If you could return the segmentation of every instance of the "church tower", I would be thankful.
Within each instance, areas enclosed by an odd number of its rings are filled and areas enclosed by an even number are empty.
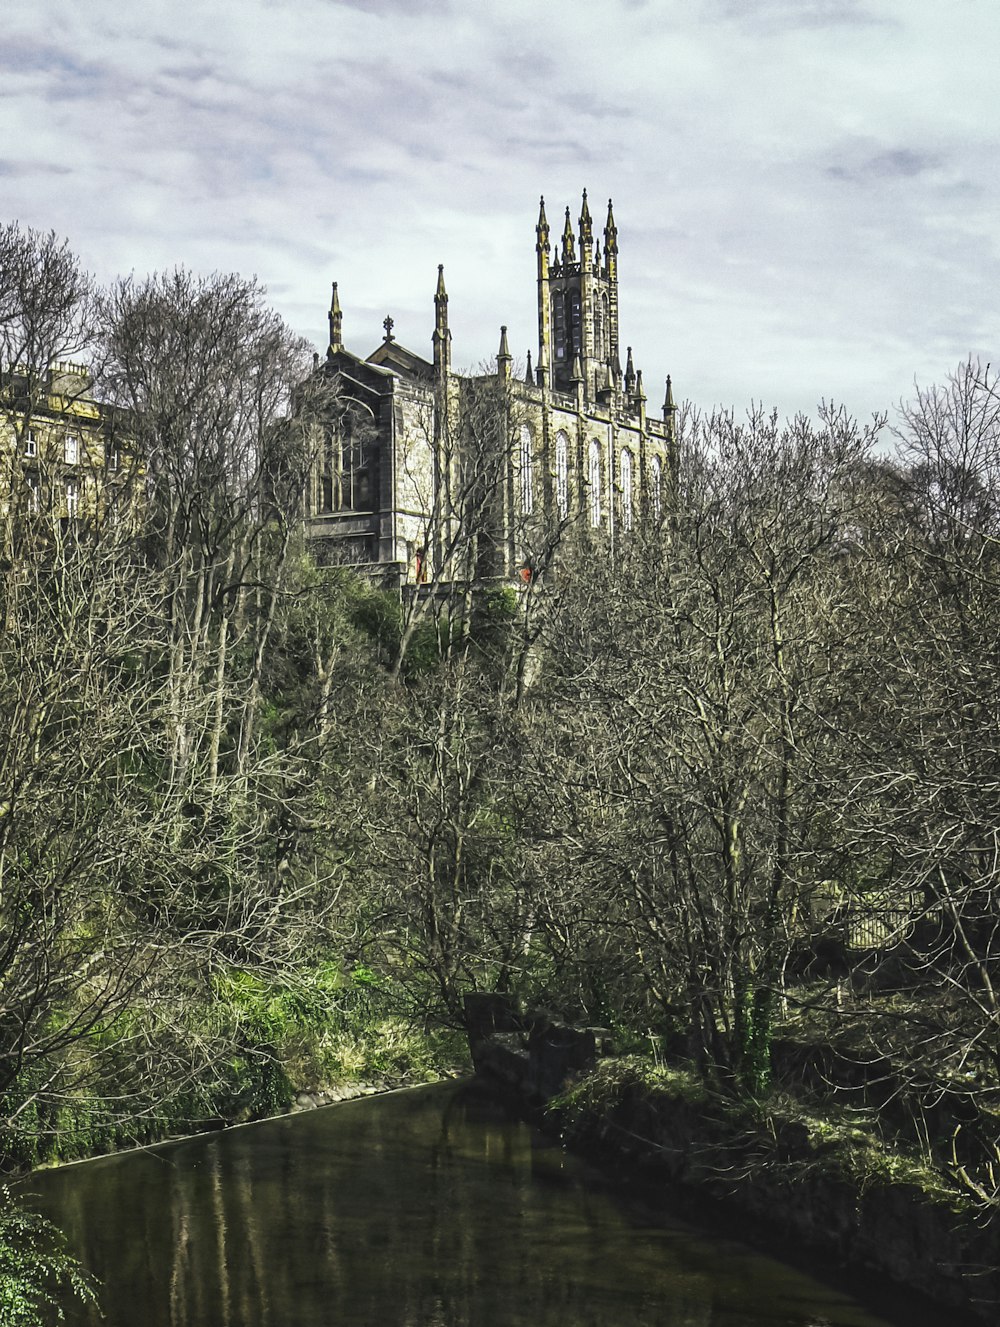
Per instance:
[[[542,200],[537,228],[539,353],[538,358],[538,384],[573,392],[581,378],[586,402],[606,399],[621,386],[618,325],[617,233],[610,199],[604,234],[603,258],[599,241],[594,240],[592,219],[585,190],[575,236],[568,207],[561,242],[550,261],[549,229]]]

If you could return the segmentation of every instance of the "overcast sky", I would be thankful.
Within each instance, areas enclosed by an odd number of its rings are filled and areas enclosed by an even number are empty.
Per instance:
[[[619,228],[621,328],[655,406],[669,371],[679,397],[742,408],[753,398],[790,414],[833,398],[863,417],[942,377],[971,352],[989,359],[996,345],[1000,168],[1000,2],[992,0],[382,0],[5,0],[0,48],[0,217],[64,234],[99,278],[176,266],[256,274],[289,324],[325,349],[330,282],[338,280],[348,348],[367,355],[381,340],[381,320],[391,312],[398,340],[429,357],[437,263],[445,263],[455,367],[476,366],[496,352],[502,322],[517,357],[536,344],[534,225],[541,193],[555,232],[568,203],[575,223],[586,186],[599,230],[611,195]]]

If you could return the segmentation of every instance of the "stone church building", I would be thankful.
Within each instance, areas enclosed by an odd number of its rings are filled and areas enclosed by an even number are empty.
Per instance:
[[[526,576],[556,532],[568,539],[584,536],[615,546],[642,522],[659,520],[675,455],[675,409],[669,377],[661,416],[649,414],[642,379],[628,346],[622,368],[618,288],[618,235],[610,200],[602,239],[596,238],[585,191],[576,233],[567,207],[561,240],[552,246],[543,198],[536,228],[538,343],[534,367],[529,351],[525,376],[513,376],[506,327],[501,328],[495,371],[478,376],[454,372],[443,267],[439,267],[429,359],[403,346],[394,338],[392,318],[386,318],[384,341],[365,358],[345,349],[337,283],[333,286],[327,359],[314,370],[336,380],[338,408],[317,453],[305,496],[306,528],[320,561],[363,566],[390,584],[420,583],[434,577]],[[474,568],[459,565],[474,533],[479,542]]]

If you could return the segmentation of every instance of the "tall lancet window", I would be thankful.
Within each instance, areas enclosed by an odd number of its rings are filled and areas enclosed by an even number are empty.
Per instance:
[[[597,439],[592,439],[589,446],[588,465],[590,523],[592,527],[599,527],[601,523],[601,468],[600,445]]]
[[[533,511],[532,439],[530,428],[526,424],[521,426],[520,433],[520,492],[522,513],[526,516],[531,515]]]
[[[567,339],[569,343],[568,348],[570,355],[583,354],[582,315],[580,292],[575,286],[568,294],[568,332]]]
[[[564,300],[562,294],[558,292],[553,295],[552,302],[552,320],[556,360],[563,360],[566,356],[566,329]]]
[[[661,519],[662,509],[661,500],[662,472],[661,459],[657,456],[653,456],[650,465],[650,504],[653,517],[657,523]]]
[[[568,516],[569,508],[568,463],[568,438],[565,432],[560,430],[556,437],[556,501],[558,514],[560,521]]]
[[[610,359],[610,335],[611,331],[610,304],[607,293],[603,293],[599,302],[603,312],[603,336],[597,353],[605,360]]]
[[[621,511],[622,525],[625,530],[631,530],[633,522],[633,465],[631,453],[624,448],[620,455],[620,473]]]
[[[594,324],[593,333],[593,340],[594,356],[599,359],[605,358],[604,347],[604,302],[602,298],[595,300],[593,319]]]

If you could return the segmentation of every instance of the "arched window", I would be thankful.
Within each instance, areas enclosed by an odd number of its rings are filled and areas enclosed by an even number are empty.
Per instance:
[[[350,402],[333,427],[321,482],[321,500],[323,509],[329,511],[346,510],[365,511],[373,509],[376,495],[375,481],[377,432],[371,411],[357,402]]]
[[[566,336],[565,309],[563,298],[559,292],[552,296],[552,316],[555,356],[557,360],[564,360],[566,352],[565,341]]]
[[[653,517],[655,521],[659,522],[662,510],[661,500],[662,467],[660,458],[654,455],[651,460],[650,469],[650,504]]]
[[[603,336],[598,353],[604,360],[608,360],[610,356],[610,335],[611,329],[609,296],[605,292],[601,297],[600,304],[603,310]]]
[[[600,445],[597,439],[592,439],[589,446],[588,464],[590,523],[592,527],[599,527],[601,523],[601,466]]]
[[[568,463],[568,438],[565,432],[560,430],[556,436],[556,502],[559,519],[564,519],[568,516],[569,508]]]
[[[582,354],[583,342],[581,326],[582,318],[580,292],[575,286],[567,295],[568,307],[568,333],[569,351],[571,355]]]
[[[603,299],[597,299],[594,305],[593,326],[593,351],[595,358],[604,359],[604,303]]]
[[[632,529],[633,519],[633,465],[631,453],[626,449],[622,449],[620,456],[621,518],[623,527],[626,531]]]
[[[524,516],[532,515],[533,510],[532,440],[530,428],[525,423],[520,430],[520,487],[521,510]]]

